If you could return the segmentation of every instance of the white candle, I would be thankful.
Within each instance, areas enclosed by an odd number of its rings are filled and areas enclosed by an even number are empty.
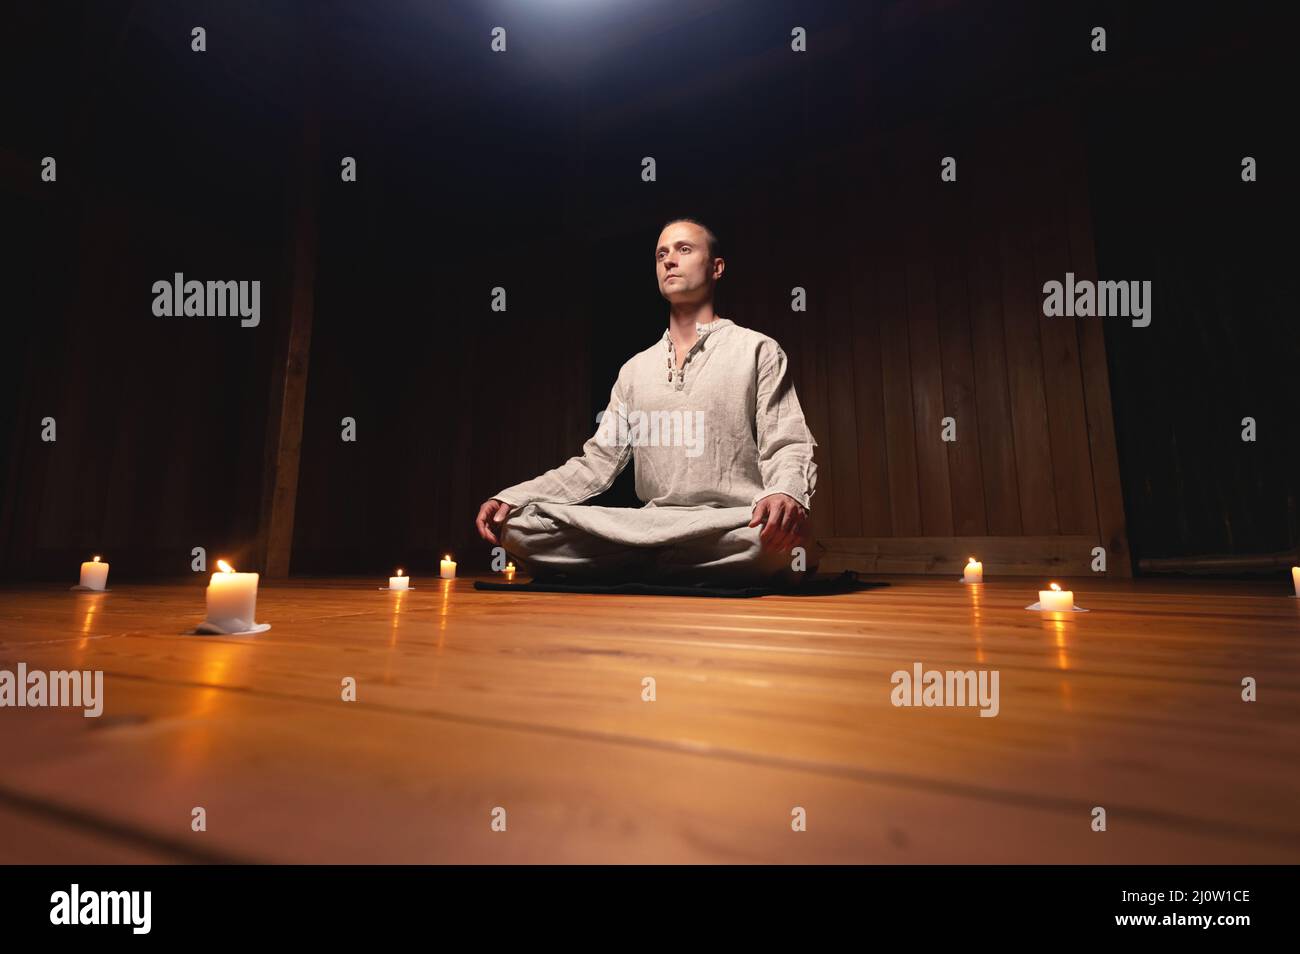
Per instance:
[[[457,564],[451,560],[449,553],[442,560],[440,564],[440,577],[443,579],[454,579],[456,575],[456,568]]]
[[[80,585],[89,589],[100,590],[105,589],[110,564],[101,561],[100,556],[96,555],[91,561],[81,563],[80,580]]]
[[[1051,589],[1039,592],[1041,610],[1049,611],[1073,611],[1073,591],[1062,590],[1057,583],[1050,583]]]
[[[389,590],[407,590],[409,587],[409,577],[403,575],[402,568],[397,568],[397,575],[389,578]]]
[[[976,561],[975,557],[971,556],[963,572],[963,581],[967,583],[983,583],[983,575],[982,562]]]
[[[250,628],[254,625],[254,621],[259,573],[237,573],[225,560],[218,560],[220,571],[212,574],[207,592],[207,620],[227,628],[230,623],[238,621]]]
[[[1300,598],[1300,566],[1296,566],[1291,569],[1296,598]]]

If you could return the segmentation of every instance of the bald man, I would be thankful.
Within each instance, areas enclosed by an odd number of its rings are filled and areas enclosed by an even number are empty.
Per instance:
[[[714,314],[714,290],[726,267],[714,234],[700,222],[681,218],[665,225],[656,244],[655,265],[660,292],[670,305],[667,328],[661,340],[630,358],[621,368],[595,434],[583,445],[582,454],[535,478],[504,489],[482,504],[475,523],[482,538],[504,550],[537,580],[569,582],[628,580],[704,586],[789,585],[816,571],[817,554],[807,518],[816,484],[815,446],[790,378],[786,355],[774,339]],[[583,502],[607,490],[630,461],[634,461],[639,508],[583,506]]]

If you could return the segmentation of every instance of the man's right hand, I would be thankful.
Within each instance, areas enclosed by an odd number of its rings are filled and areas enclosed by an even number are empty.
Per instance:
[[[490,498],[481,505],[476,521],[476,526],[481,537],[492,544],[500,544],[500,532],[511,510],[511,506],[495,498]]]

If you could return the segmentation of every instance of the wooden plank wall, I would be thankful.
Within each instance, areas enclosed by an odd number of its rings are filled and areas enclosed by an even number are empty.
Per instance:
[[[829,569],[952,573],[970,552],[989,558],[989,572],[1086,574],[1094,545],[1106,546],[1111,575],[1129,570],[1101,322],[1049,320],[1041,316],[1041,282],[1066,272],[1095,277],[1084,160],[1060,118],[1029,115],[1004,127],[978,131],[917,125],[841,152],[782,164],[772,176],[734,185],[724,314],[776,337],[786,349],[818,448],[819,482],[813,515]],[[309,400],[293,568],[296,573],[372,569],[384,560],[430,566],[443,548],[463,551],[467,567],[486,564],[486,547],[472,537],[472,511],[487,493],[563,462],[593,430],[591,391],[609,387],[594,367],[591,330],[609,319],[599,300],[564,308],[546,299],[545,264],[513,244],[497,247],[497,267],[477,271],[466,257],[448,259],[448,272],[474,275],[437,304],[440,318],[464,317],[415,333],[396,352],[367,328],[332,314],[406,308],[414,292],[382,272],[355,290],[391,288],[384,298],[349,298],[326,282],[322,331],[311,356],[314,399]],[[159,380],[140,379],[129,395],[104,375],[128,358],[102,363],[103,342],[74,337],[70,343],[45,342],[39,366],[57,369],[31,397],[63,418],[59,460],[91,419],[65,412],[96,394],[113,393],[112,427],[89,431],[109,444],[98,457],[70,456],[68,469],[22,464],[24,506],[7,514],[8,567],[47,572],[74,565],[88,550],[109,549],[140,572],[186,571],[189,547],[199,542],[238,554],[253,530],[223,513],[193,513],[194,467],[202,467],[197,435],[209,432],[173,401],[160,406],[176,417],[163,444],[144,440],[135,425],[158,411]],[[180,335],[242,347],[255,339],[204,322],[149,327],[150,339]],[[250,405],[237,419],[256,421],[270,355],[259,348],[258,363],[222,358],[252,376],[249,387],[225,389]],[[504,274],[516,275],[512,312],[491,322],[495,334],[484,337],[483,294]],[[361,413],[366,424],[364,457],[337,440],[340,416]],[[421,408],[418,430],[377,431],[389,410]],[[526,387],[538,355],[548,356],[545,400]],[[83,253],[126,214],[84,225]],[[958,156],[958,183],[939,182],[939,157]],[[89,290],[108,286],[83,280],[71,312],[94,309]],[[790,288],[797,283],[808,290],[809,311],[790,312]],[[256,514],[255,479],[230,512]],[[357,200],[358,224],[343,231],[369,242],[364,200]],[[262,434],[249,430],[233,442],[257,456]],[[172,349],[165,366],[175,370],[174,391],[189,372]],[[957,443],[939,440],[944,416],[957,418]],[[82,486],[84,472],[120,476]],[[88,485],[98,497],[72,508]],[[467,413],[427,413],[434,405]],[[123,404],[138,389],[141,406]]]
[[[640,319],[662,322],[661,303],[644,292],[645,271],[624,271],[624,246],[589,238],[652,231],[661,207],[729,207],[718,223],[729,255],[723,314],[775,336],[786,349],[820,452],[814,523],[833,565],[953,571],[968,552],[997,553],[1024,572],[1087,571],[1092,546],[1106,546],[1111,573],[1128,574],[1129,562],[1101,322],[1042,318],[1042,281],[1096,275],[1082,134],[1068,107],[1028,108],[1026,98],[928,102],[926,84],[900,89],[890,81],[916,73],[890,52],[890,30],[868,29],[875,56],[845,55],[793,64],[757,60],[744,81],[718,80],[730,140],[753,149],[748,157],[679,151],[684,160],[654,193],[623,173],[626,139],[654,126],[658,95],[598,116],[577,98],[527,155],[537,179],[483,174],[494,127],[465,126],[459,149],[413,148],[397,125],[327,123],[325,156],[348,155],[364,143],[369,174],[342,190],[332,160],[320,200],[321,257],[291,568],[296,572],[362,572],[402,563],[431,567],[446,548],[463,551],[468,569],[488,562],[470,521],[485,495],[562,463],[590,434],[609,387],[611,347],[623,358],[643,346]],[[260,230],[250,250],[247,221],[290,222],[288,211],[269,206],[291,166],[256,175],[249,160],[232,186],[223,165],[199,162],[181,178],[187,193],[223,196],[194,214],[142,178],[129,192],[118,167],[76,204],[46,189],[19,208],[27,233],[53,213],[61,224],[40,243],[59,315],[28,334],[8,449],[0,558],[6,573],[60,574],[97,549],[120,556],[114,574],[186,572],[193,544],[255,563],[272,335],[287,315],[289,229]],[[211,275],[266,276],[264,325],[253,333],[208,323],[160,322],[147,313],[149,282],[184,267]],[[557,223],[599,245],[573,245],[574,261],[601,261],[598,275],[560,298],[533,243]],[[35,445],[41,415],[60,417],[60,444]],[[360,417],[363,450],[338,440],[343,415]],[[509,283],[511,312],[488,312],[488,289]],[[939,181],[939,158],[957,156],[958,182]],[[291,157],[298,130],[286,126],[273,154]],[[411,190],[408,183],[456,183],[456,209],[435,186]],[[791,286],[807,289],[808,311],[790,312]],[[957,442],[939,440],[944,416],[957,418]],[[895,115],[949,116],[893,127]],[[483,209],[512,209],[510,218],[483,215]]]
[[[540,227],[567,214],[582,177],[570,174],[579,154],[557,150],[536,160],[544,177],[564,187],[540,193],[521,178],[499,197],[492,192],[506,187],[490,175],[475,179],[458,168],[474,154],[450,154],[425,165],[426,155],[403,156],[400,145],[377,136],[369,161],[386,172],[343,190],[331,185],[322,193],[322,242],[302,452],[302,463],[291,572],[295,574],[379,572],[400,566],[427,574],[443,553],[452,553],[466,572],[488,570],[491,547],[475,534],[473,519],[483,499],[507,486],[556,466],[578,451],[596,426],[589,396],[591,339],[588,306],[581,295],[554,295],[554,260],[536,251]],[[412,193],[408,184],[423,175],[456,182],[469,202],[436,210],[434,191]],[[359,434],[355,445],[340,441],[340,420],[355,417]],[[494,203],[513,210],[508,225],[480,212]],[[492,289],[506,289],[508,311],[491,311]],[[391,326],[371,317],[397,315]]]
[[[282,240],[272,229],[251,239],[229,224],[247,206],[228,200],[220,212],[91,190],[44,197],[29,213],[57,220],[33,255],[33,282],[49,295],[22,351],[14,432],[0,436],[6,469],[4,503],[0,518],[0,571],[6,579],[76,579],[78,563],[99,552],[113,565],[114,579],[190,575],[193,546],[248,567],[255,562],[266,396],[279,303],[286,299],[278,264]],[[262,323],[256,328],[240,328],[237,319],[167,319],[152,315],[152,281],[169,279],[175,270],[197,279],[261,277]],[[48,415],[57,421],[57,442],[41,443],[41,419]]]
[[[1093,547],[1105,546],[1109,575],[1131,575],[1100,320],[1048,319],[1041,314],[1045,280],[1096,277],[1083,158],[1057,110],[1027,114],[996,128],[918,124],[864,145],[813,159],[792,171],[797,209],[786,214],[764,199],[791,187],[774,180],[751,182],[737,190],[735,259],[764,256],[787,229],[807,247],[787,272],[732,292],[736,320],[773,334],[791,355],[801,402],[820,449],[813,527],[827,549],[827,566],[879,571],[954,573],[969,554],[997,554],[1001,564],[988,572],[1089,574]],[[789,312],[790,286],[808,288],[808,312]],[[950,154],[958,160],[957,182],[940,181],[940,159]],[[945,417],[956,418],[956,442],[940,439]]]

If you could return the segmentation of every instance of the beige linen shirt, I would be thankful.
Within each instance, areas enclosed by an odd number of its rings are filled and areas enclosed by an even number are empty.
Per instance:
[[[595,433],[584,445],[581,454],[535,478],[509,487],[494,496],[515,508],[532,503],[546,516],[631,545],[661,544],[712,529],[745,525],[758,499],[783,492],[810,509],[818,471],[813,459],[817,444],[807,426],[789,372],[787,356],[774,339],[721,317],[697,326],[699,339],[678,370],[669,333],[627,361],[621,368]],[[609,488],[630,460],[635,462],[636,491],[643,508],[575,507]],[[700,511],[736,511],[725,515]]]

